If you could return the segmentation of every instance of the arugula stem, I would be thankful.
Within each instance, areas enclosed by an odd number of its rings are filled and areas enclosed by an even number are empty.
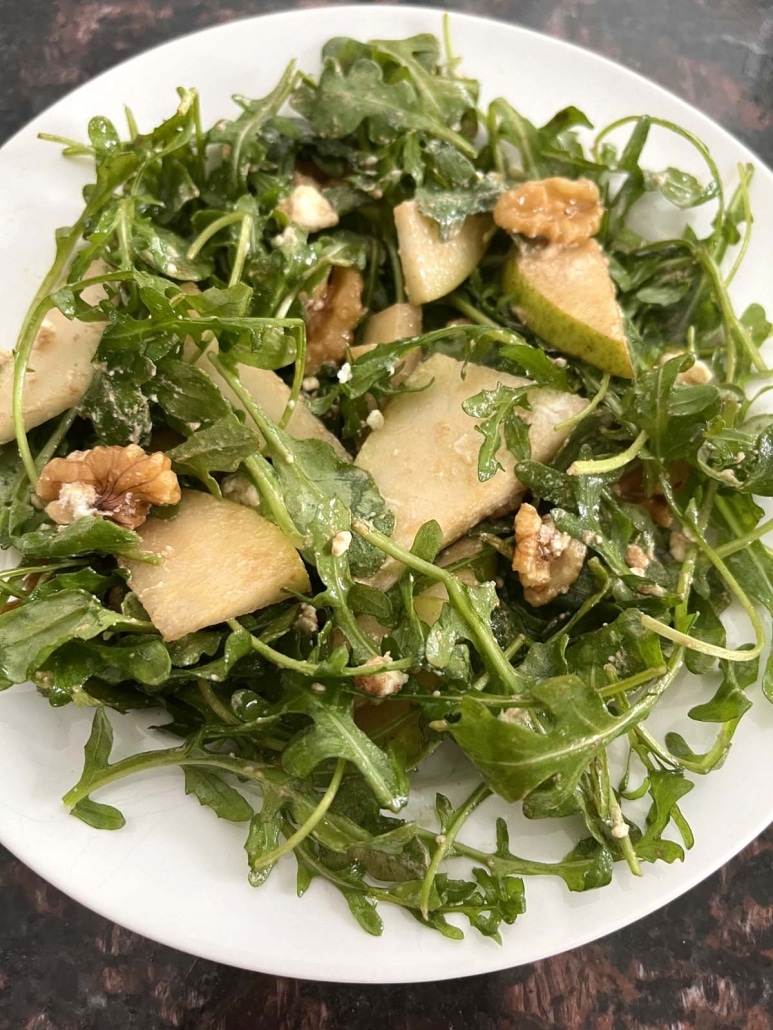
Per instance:
[[[718,167],[705,143],[688,130],[668,120],[652,116],[647,116],[648,122],[675,134],[689,142],[699,153],[708,167],[716,192],[717,204],[716,227],[711,238],[714,251],[720,244],[722,230],[725,217],[725,203],[722,179]],[[596,137],[593,146],[593,156],[597,162],[601,163],[601,144],[607,136],[616,130],[628,124],[641,122],[641,115],[631,115],[619,119],[606,126]]]
[[[605,459],[577,461],[573,462],[566,471],[570,475],[599,475],[622,468],[636,457],[644,447],[648,438],[647,430],[642,430],[628,448],[616,455]]]
[[[596,409],[606,396],[611,382],[611,375],[604,372],[599,389],[587,406],[575,415],[557,424],[553,427],[555,431],[573,427],[582,421]]]
[[[487,316],[463,297],[457,293],[453,293],[445,298],[445,302],[475,323],[493,328],[494,329],[502,330],[503,326]]]
[[[636,737],[646,748],[650,752],[655,755],[660,762],[668,768],[675,769],[680,769],[684,767],[683,761],[677,758],[669,751],[659,743],[656,739],[644,726],[640,724],[634,728],[634,733]]]
[[[724,282],[721,271],[714,256],[704,246],[699,246],[696,251],[697,257],[714,288],[715,295],[730,336],[730,342],[740,344],[756,371],[763,373],[770,371],[758,348],[741,322],[735,311]],[[735,378],[735,370],[734,351],[728,350],[728,366],[726,373],[728,381],[733,382]]]
[[[678,760],[680,766],[686,770],[701,775],[706,775],[711,771],[727,752],[740,719],[733,719],[722,725],[710,750],[696,759],[680,756]]]
[[[295,465],[295,456],[286,445],[282,433],[242,385],[237,374],[223,362],[219,355],[210,354],[209,358],[237,395],[247,413],[253,420],[265,439],[273,458],[290,466]],[[340,603],[336,605],[337,621],[351,643],[368,656],[377,656],[378,652],[372,640],[362,629],[347,604]],[[288,522],[293,523],[278,490],[274,489],[271,498],[267,497],[267,503],[277,505],[277,510],[270,508],[283,529]],[[340,559],[334,562],[336,579],[335,586],[340,597],[345,597],[347,588],[343,580]],[[306,488],[318,498],[320,505],[328,499],[316,483],[304,476]],[[244,463],[258,472],[265,472],[257,458],[253,456]],[[293,525],[292,539],[298,539],[300,531]],[[311,542],[305,541],[297,546],[308,547]]]
[[[124,113],[126,118],[129,141],[132,142],[136,139],[139,134],[139,128],[132,110],[126,105],[124,105]]]
[[[744,662],[756,660],[765,645],[764,628],[755,607],[730,570],[704,538],[702,528],[686,515],[682,519],[692,532],[694,546],[701,550],[718,572],[740,604],[749,619],[755,635],[755,645],[750,649],[729,649],[694,638],[674,627],[670,627],[646,614],[642,616],[642,625],[663,637],[690,649],[715,657],[733,661]],[[715,490],[706,491],[713,505],[717,486],[713,484]]]
[[[296,408],[302,387],[305,373],[307,342],[305,327],[301,326],[298,331],[297,336],[295,365],[292,385],[285,409],[278,423],[280,429],[286,428]]]
[[[518,634],[503,651],[503,655],[509,662],[521,649],[530,639],[524,634]],[[472,684],[472,690],[481,691],[485,689],[489,682],[490,676],[488,671],[484,671]],[[513,699],[508,697],[508,703],[512,704]]]
[[[275,649],[250,633],[251,645],[256,652],[276,665],[312,678],[330,678],[331,673],[325,673],[323,664],[294,659]],[[402,671],[412,668],[415,664],[415,659],[408,657],[393,661],[385,660],[381,665],[371,664],[356,666],[348,666],[335,672],[334,677],[352,678],[375,675],[383,672]],[[228,624],[234,632],[247,632],[236,619],[230,619]]]
[[[213,712],[223,723],[240,726],[244,725],[240,719],[227,707],[222,703],[215,693],[210,683],[203,679],[197,679],[197,685],[203,699]]]
[[[465,822],[475,809],[493,793],[485,783],[481,783],[459,807],[455,810],[451,821],[442,834],[435,836],[436,848],[422,882],[419,898],[420,911],[426,921],[429,917],[429,903],[432,890],[440,865],[452,847],[457,836]]]
[[[597,786],[602,795],[600,799],[601,807],[599,813],[612,840],[618,844],[632,874],[640,877],[642,872],[630,838],[628,825],[625,821],[619,800],[612,785],[609,770],[608,758],[606,750],[602,750],[598,757],[598,782]]]
[[[749,191],[749,186],[753,173],[753,166],[745,165],[739,163],[737,167],[739,176],[739,183],[737,192],[740,198],[743,214],[743,218],[745,229],[741,243],[730,270],[725,277],[725,287],[729,288],[745,258],[751,240],[753,229],[753,219],[750,206]]]
[[[604,687],[598,688],[598,694],[602,697],[613,697],[621,693],[627,692],[637,688],[652,680],[664,675],[667,671],[666,666],[659,666],[646,669],[625,679],[616,681]]]
[[[250,239],[253,228],[254,221],[251,215],[245,213],[242,220],[237,246],[236,252],[229,279],[228,287],[232,288],[240,282],[244,267],[245,262],[250,249]]]
[[[225,227],[239,222],[243,225],[249,216],[240,211],[234,211],[221,216],[209,224],[196,238],[191,244],[188,249],[185,256],[188,261],[193,261],[198,255],[207,242]]]
[[[276,484],[272,467],[268,461],[259,453],[245,458],[242,464],[258,491],[275,521],[295,547],[299,549],[306,549],[310,544],[309,539],[299,532],[290,517],[284,504],[281,493]]]
[[[36,467],[32,457],[24,423],[24,382],[32,350],[39,328],[51,306],[50,295],[63,276],[73,257],[85,229],[97,215],[102,206],[112,198],[117,190],[127,182],[135,172],[137,161],[136,155],[119,154],[105,162],[108,169],[101,182],[98,171],[97,181],[81,215],[70,229],[58,237],[55,259],[39,287],[26,313],[13,355],[13,388],[12,392],[13,422],[18,449],[30,483],[34,484],[37,477]]]
[[[26,317],[25,324],[13,354],[14,369],[12,394],[13,422],[17,444],[28,480],[34,486],[37,480],[37,468],[27,439],[24,415],[24,387],[25,375],[37,334],[45,316],[51,307],[49,294],[53,285],[50,274],[40,288]],[[44,295],[39,299],[44,287],[46,287]]]
[[[464,858],[477,862],[496,875],[554,875],[564,879],[567,863],[563,861],[559,863],[548,863],[519,857],[514,855],[504,856],[485,852],[455,840],[450,858],[459,857]],[[426,841],[434,840],[434,834],[430,831],[421,830],[419,835]]]
[[[312,813],[304,823],[281,845],[252,862],[251,869],[255,872],[272,865],[287,853],[294,850],[311,834],[326,815],[338,792],[347,763],[346,759],[338,758],[332,780],[325,793]]]
[[[68,157],[83,156],[87,156],[93,158],[95,155],[95,148],[71,138],[49,133],[42,132],[37,134],[37,138],[42,141],[55,143],[64,146],[63,155]]]
[[[394,283],[395,299],[395,303],[400,304],[405,303],[405,292],[403,275],[401,262],[395,244],[391,239],[385,238],[383,242],[389,258]]]
[[[262,786],[265,781],[264,771],[273,767],[221,754],[206,753],[198,755],[191,753],[186,744],[175,748],[151,751],[132,756],[109,765],[84,783],[79,783],[63,796],[63,802],[70,809],[93,792],[124,777],[150,769],[174,766],[208,768],[218,768],[254,782]]]
[[[475,611],[468,598],[465,587],[455,576],[406,550],[391,539],[360,520],[353,520],[352,530],[376,547],[414,571],[444,585],[451,604],[470,629],[472,637],[490,674],[516,694],[520,685],[520,677],[499,646],[488,624]]]
[[[745,549],[752,544],[761,541],[761,537],[773,530],[773,517],[759,524],[752,530],[730,541],[715,548],[715,552],[718,557],[724,558]],[[717,498],[717,507],[722,509],[727,508],[721,498]],[[727,518],[726,510],[723,510],[723,515]]]

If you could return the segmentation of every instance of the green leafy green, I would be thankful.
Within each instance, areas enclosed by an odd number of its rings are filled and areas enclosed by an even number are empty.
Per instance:
[[[318,878],[333,886],[365,933],[382,934],[382,905],[394,905],[453,941],[467,925],[494,941],[525,909],[524,876],[555,876],[572,892],[604,887],[617,861],[639,874],[642,862],[681,862],[694,839],[680,807],[693,779],[722,766],[761,674],[764,697],[773,701],[773,660],[760,665],[766,633],[755,606],[773,613],[773,553],[765,541],[771,524],[755,497],[773,496],[773,429],[765,405],[770,319],[756,302],[737,315],[729,291],[750,243],[752,167],[739,166],[735,190],[727,194],[710,150],[686,129],[650,114],[625,117],[595,133],[586,114],[570,105],[539,126],[501,97],[480,109],[478,83],[464,77],[431,34],[401,40],[331,39],[322,50],[318,79],[289,65],[272,91],[258,99],[236,96],[236,113],[206,128],[195,90],[180,90],[172,115],[147,134],[92,117],[84,144],[62,139],[66,154],[94,164],[81,215],[57,234],[55,259],[24,320],[12,367],[14,441],[0,449],[0,540],[21,562],[0,574],[0,688],[30,679],[50,705],[94,708],[81,779],[64,797],[73,815],[95,828],[119,829],[125,819],[99,796],[122,778],[172,766],[181,769],[189,799],[244,827],[248,882],[257,887],[292,852],[300,895]],[[590,179],[599,189],[605,211],[597,238],[607,260],[636,374],[622,381],[560,354],[523,323],[501,281],[512,239],[493,225],[486,257],[452,292],[422,305],[422,333],[372,344],[369,316],[406,302],[413,291],[405,239],[398,244],[393,208],[410,199],[448,241],[466,218],[490,213],[505,190],[549,175]],[[254,611],[225,603],[244,573],[234,561],[225,589],[214,574],[183,597],[164,595],[164,553],[151,553],[152,533],[115,522],[116,500],[148,487],[128,473],[93,484],[95,513],[55,526],[34,488],[51,458],[129,443],[165,455],[181,488],[244,500],[275,524],[304,564],[311,588]],[[406,368],[435,354],[524,378],[524,385],[480,392],[463,403],[477,454],[478,489],[465,492],[465,518],[450,523],[442,498],[467,487],[444,476],[443,449],[470,452],[445,421],[394,442],[395,457],[415,462],[440,499],[432,517],[406,542],[401,521],[412,499],[387,496],[355,458],[368,433],[389,433],[389,402],[411,403]],[[52,422],[24,431],[35,340],[50,308],[102,331],[86,393]],[[460,747],[475,769],[467,798],[411,808],[411,773],[436,748]],[[571,818],[572,845],[562,860],[548,864],[512,852],[505,817],[511,804],[530,819]],[[192,605],[210,589],[219,591],[225,621],[164,641],[149,615],[155,604]],[[108,707],[121,714],[157,707],[159,731],[177,743],[114,759]],[[561,420],[561,450],[527,428],[544,395],[538,387],[584,398],[579,414]],[[540,525],[529,539],[494,495],[505,450]],[[653,193],[685,215],[674,239],[643,239],[640,214]],[[692,148],[705,172],[650,164],[655,131]],[[496,818],[495,847],[487,852],[465,842],[469,817],[487,804]],[[648,717],[668,691],[685,732],[656,733]],[[325,211],[322,222],[302,220],[288,198],[302,185]],[[344,312],[327,289],[331,270],[345,268],[354,288]],[[751,629],[736,642],[722,621],[729,604],[739,602]],[[157,565],[157,596],[145,593],[132,562]],[[704,753],[687,740],[698,722],[715,734]],[[708,208],[711,229],[701,238],[688,212]],[[272,551],[256,579],[271,581],[282,561]],[[158,504],[150,514],[175,524],[176,505]],[[683,668],[700,679],[688,689],[678,681]]]

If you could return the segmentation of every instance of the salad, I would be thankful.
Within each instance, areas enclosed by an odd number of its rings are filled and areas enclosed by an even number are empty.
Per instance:
[[[336,886],[364,930],[381,933],[380,904],[397,905],[448,937],[462,937],[462,920],[494,939],[524,911],[524,875],[555,875],[577,892],[608,884],[616,861],[638,876],[647,862],[681,860],[693,839],[679,804],[695,780],[724,762],[754,681],[772,695],[771,669],[759,669],[765,634],[755,603],[773,610],[768,526],[754,497],[772,494],[771,420],[752,407],[767,370],[759,349],[772,329],[760,305],[736,314],[727,294],[752,232],[746,166],[729,196],[704,144],[676,125],[637,115],[595,133],[583,113],[571,106],[536,128],[502,98],[479,111],[478,84],[459,75],[449,48],[426,34],[405,40],[329,41],[318,80],[290,66],[272,93],[258,101],[237,97],[239,114],[204,130],[195,91],[181,90],[177,112],[148,134],[129,115],[126,139],[104,117],[91,120],[87,143],[59,139],[68,155],[94,159],[95,178],[76,224],[58,232],[56,260],[33,301],[12,358],[0,369],[1,541],[21,557],[1,578],[0,685],[32,680],[49,704],[94,707],[82,778],[64,797],[73,814],[98,829],[120,830],[124,816],[109,803],[109,784],[140,771],[180,766],[188,792],[223,818],[245,824],[248,881],[260,886],[278,861],[295,859],[300,894],[318,877]],[[490,854],[465,844],[465,820],[493,794],[535,819],[574,816],[582,831],[564,861],[548,864],[518,854],[501,817]],[[413,771],[438,748],[460,748],[480,772],[480,783],[457,808],[439,793],[433,825],[405,818]],[[646,721],[664,693],[678,693],[684,671],[703,677],[705,697],[686,714],[717,729],[714,746],[699,754],[676,732],[657,738]],[[705,239],[689,227],[668,241],[641,236],[641,208],[654,199],[687,212],[705,205],[714,217]],[[672,131],[692,143],[706,163],[706,180],[643,163],[650,131]],[[140,708],[159,709],[158,749],[119,759],[112,755],[111,720]],[[729,643],[720,615],[735,600],[749,620],[748,643]]]

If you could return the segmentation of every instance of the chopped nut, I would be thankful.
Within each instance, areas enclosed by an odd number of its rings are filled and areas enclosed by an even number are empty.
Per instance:
[[[674,521],[664,495],[658,484],[654,485],[649,493],[645,484],[644,469],[642,463],[636,463],[630,471],[625,473],[613,488],[624,501],[640,505],[648,510],[654,522],[664,528],[669,528]],[[668,472],[671,485],[675,491],[683,486],[690,471],[684,462],[673,462],[669,467]]]
[[[534,607],[542,606],[568,590],[578,577],[582,568],[586,552],[584,544],[559,531],[550,515],[542,517],[531,504],[523,503],[515,516],[516,547],[512,565],[514,571],[518,572],[526,601]]]
[[[650,563],[650,557],[639,545],[633,544],[629,544],[626,549],[625,557],[625,561],[628,567],[635,573],[643,573],[648,567]]]
[[[324,364],[338,365],[345,356],[347,348],[353,340],[355,328],[365,312],[361,302],[363,283],[362,275],[354,268],[335,267],[322,288],[307,305],[306,314],[307,336],[307,351],[305,371],[309,375],[316,374]]]
[[[127,446],[97,447],[87,451],[74,451],[65,458],[55,458],[43,468],[36,487],[37,494],[46,505],[46,513],[57,523],[64,525],[88,515],[99,515],[127,528],[134,529],[144,523],[151,505],[168,505],[180,501],[180,488],[169,459],[163,452],[147,453],[135,444]]]
[[[543,237],[560,244],[571,244],[591,237],[599,231],[604,211],[597,185],[588,179],[569,180],[560,176],[541,180],[529,181],[502,194],[497,201],[493,214],[496,224],[509,232],[520,233],[530,238]]]
[[[361,690],[375,697],[384,697],[397,694],[408,679],[408,675],[400,671],[386,671],[354,678],[355,685]],[[391,652],[387,652],[382,656],[376,655],[365,662],[365,666],[378,666],[391,661]]]

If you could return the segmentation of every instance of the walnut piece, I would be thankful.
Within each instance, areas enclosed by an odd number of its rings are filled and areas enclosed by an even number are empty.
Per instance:
[[[650,555],[646,552],[637,544],[630,544],[626,546],[625,559],[626,564],[633,574],[643,576],[650,564],[651,559]]]
[[[644,467],[639,461],[612,487],[624,501],[642,506],[648,511],[655,524],[664,528],[669,528],[674,520],[662,490],[657,482],[649,488],[645,482]],[[685,483],[689,474],[689,467],[684,462],[674,462],[669,465],[668,472],[672,489],[677,492]]]
[[[394,670],[355,677],[354,682],[357,687],[364,692],[374,697],[381,698],[398,693],[409,678],[408,675],[398,670]],[[376,655],[366,661],[364,666],[379,666],[389,662],[391,658],[390,652],[386,652],[383,656]]]
[[[37,496],[46,504],[46,512],[52,520],[61,525],[72,523],[79,518],[90,515],[100,515],[126,528],[134,529],[144,523],[151,505],[165,505],[177,503],[181,496],[176,474],[172,471],[170,459],[161,451],[150,454],[134,444],[127,446],[101,446],[85,451],[74,451],[66,457],[53,459],[43,468],[36,487]]]
[[[599,231],[604,212],[597,185],[588,179],[571,180],[560,176],[546,179],[529,181],[502,194],[496,203],[493,214],[497,225],[509,232],[522,234],[530,238],[541,237],[560,244],[572,244],[591,237]]]
[[[550,514],[542,518],[532,504],[523,503],[515,516],[516,547],[511,568],[518,573],[523,588],[525,600],[534,607],[545,605],[559,595],[565,593],[578,577],[582,568],[586,552],[585,545],[558,530]]]
[[[305,370],[308,375],[314,375],[325,364],[339,365],[345,356],[347,347],[352,343],[355,328],[365,312],[361,300],[364,283],[361,275],[356,269],[336,266],[332,271],[326,283],[308,303],[306,311],[307,341],[307,350]]]

